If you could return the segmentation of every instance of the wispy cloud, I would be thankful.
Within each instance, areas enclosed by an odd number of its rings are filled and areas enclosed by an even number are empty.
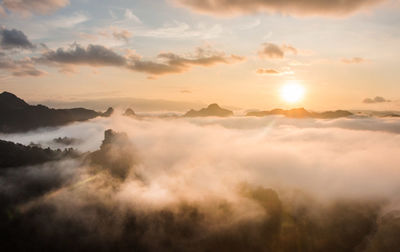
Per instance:
[[[288,69],[282,70],[282,71],[270,68],[260,68],[256,70],[256,73],[260,75],[275,75],[279,76],[284,75],[291,75],[295,73],[292,70]]]
[[[209,26],[202,24],[194,25],[194,26],[184,22],[175,21],[164,25],[162,27],[156,28],[141,27],[141,28],[134,29],[135,36],[142,37],[163,38],[174,39],[195,38],[202,39],[206,39],[217,38],[222,34],[223,30],[222,25],[216,24]]]
[[[128,20],[130,20],[140,24],[143,22],[134,14],[133,13],[130,9],[126,9],[124,15],[124,17]]]
[[[4,55],[0,55],[0,70],[2,71],[6,71],[11,73],[11,75],[18,77],[32,76],[36,77],[41,76],[46,74],[47,73],[43,71],[36,68],[35,63],[35,62],[28,58],[21,59],[19,60],[15,60],[9,57]]]

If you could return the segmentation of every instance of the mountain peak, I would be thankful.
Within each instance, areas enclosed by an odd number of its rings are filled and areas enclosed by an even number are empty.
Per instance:
[[[206,108],[211,109],[221,109],[221,107],[216,103],[212,103],[214,104],[211,104]]]
[[[225,117],[232,116],[233,114],[233,112],[229,110],[221,108],[218,104],[214,103],[212,104],[211,104],[206,108],[204,108],[198,111],[194,110],[191,110],[187,112],[184,116],[187,117],[197,117],[212,116]]]
[[[106,112],[102,113],[102,116],[105,117],[109,117],[113,114],[114,110],[112,107],[109,107]]]
[[[0,106],[2,106],[4,108],[15,109],[24,108],[30,106],[25,101],[19,98],[15,95],[9,92],[4,92],[0,94]]]
[[[136,113],[130,108],[126,109],[126,110],[123,115],[126,116],[136,116]]]

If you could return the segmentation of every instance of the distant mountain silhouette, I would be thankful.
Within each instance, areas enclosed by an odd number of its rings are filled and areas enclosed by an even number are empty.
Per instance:
[[[101,113],[102,118],[103,117],[109,117],[114,113],[114,109],[111,107],[110,107],[105,111],[107,112]]]
[[[99,113],[95,111],[83,108],[63,109],[52,109],[42,105],[33,106],[28,104],[23,100],[11,93],[7,92],[0,93],[0,132],[10,133],[15,132],[24,132],[42,127],[61,126],[72,122],[89,120],[98,116],[108,116],[112,114],[113,110],[108,110],[104,113]]]
[[[129,109],[126,109],[123,115],[126,116],[135,117],[136,115],[136,114],[131,108],[127,108]]]
[[[49,148],[44,149],[39,146],[35,145],[26,146],[21,144],[0,140],[0,168],[18,167],[23,166],[34,165],[43,163],[51,161],[54,161],[69,157],[74,158],[80,156],[75,150],[71,149],[62,150],[58,149],[57,150],[53,150]]]
[[[233,112],[229,110],[221,108],[219,105],[214,103],[215,104],[210,104],[207,108],[203,108],[203,109],[197,111],[192,109],[192,110],[189,111],[183,116],[188,117],[205,117],[210,116],[225,117],[232,116],[233,114]]]
[[[303,108],[298,108],[294,109],[286,110],[280,109],[276,109],[269,111],[256,111],[247,113],[246,116],[254,116],[261,117],[273,115],[283,115],[290,118],[309,118],[330,119],[339,118],[343,117],[347,117],[353,115],[351,112],[343,110],[332,111],[328,111],[320,113],[316,112],[310,112],[306,110]]]

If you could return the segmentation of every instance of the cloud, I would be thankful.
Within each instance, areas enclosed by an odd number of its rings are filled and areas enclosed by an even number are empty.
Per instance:
[[[343,16],[367,9],[386,1],[384,0],[332,0],[328,1],[324,0],[284,0],[280,1],[272,0],[237,0],[233,1],[227,0],[174,0],[177,4],[191,9],[198,12],[215,15],[229,16],[233,15],[257,13],[277,13],[298,16]]]
[[[15,60],[5,55],[1,55],[3,56],[0,56],[0,70],[11,72],[12,75],[18,77],[30,76],[37,77],[45,74],[47,73],[43,71],[36,68],[34,63],[31,59],[27,58],[19,60]]]
[[[127,30],[114,30],[112,33],[113,37],[118,40],[122,40],[128,42],[131,37],[132,37],[132,33]]]
[[[279,74],[280,72],[274,69],[268,69],[260,68],[256,70],[256,73],[259,74]]]
[[[28,16],[32,14],[46,14],[51,13],[55,11],[68,5],[70,0],[2,0],[2,6],[8,10],[20,14],[24,16]]]
[[[133,148],[121,148],[122,145],[110,146],[107,155],[113,163],[115,158],[128,156],[136,161],[127,165],[125,180],[115,179],[107,168],[99,169],[81,160],[68,160],[36,166],[4,169],[0,178],[0,216],[4,221],[0,222],[1,230],[9,231],[5,245],[13,245],[22,239],[29,242],[18,244],[21,249],[34,243],[35,247],[51,251],[63,244],[61,251],[87,250],[112,250],[117,245],[131,250],[158,251],[168,250],[177,251],[264,251],[291,251],[314,246],[319,251],[352,251],[363,248],[367,251],[397,251],[400,224],[398,218],[400,173],[398,166],[400,155],[398,135],[384,133],[386,124],[391,124],[399,129],[400,121],[372,118],[360,124],[377,127],[376,131],[359,129],[360,121],[354,118],[335,120],[299,120],[276,117],[260,118],[204,118],[167,120],[157,119],[136,120],[116,115],[110,118],[100,118],[59,128],[9,136],[17,140],[52,142],[53,138],[66,136],[83,139],[76,147],[90,146],[90,151],[98,150],[104,135],[104,130],[110,128],[126,133]],[[346,123],[348,128],[337,127]]]
[[[77,44],[73,44],[69,49],[60,48],[56,50],[50,50],[46,52],[40,57],[34,60],[40,63],[46,63],[50,64],[53,63],[57,64],[76,65],[104,66],[124,66],[126,63],[126,58],[105,47],[101,45],[94,45],[90,44],[85,48]]]
[[[161,61],[147,61],[143,60],[138,57],[132,57],[128,65],[128,68],[136,71],[148,73],[152,75],[160,75],[174,73],[181,73],[187,71],[194,66],[211,66],[217,64],[230,64],[242,61],[245,59],[241,56],[233,55],[227,55],[223,52],[216,51],[208,47],[198,47],[195,53],[191,55],[185,56],[181,56],[174,53],[169,52],[165,53],[161,53],[156,57]]]
[[[37,69],[33,67],[25,67],[21,69],[17,69],[13,71],[13,75],[17,77],[21,77],[30,76],[38,77],[43,75],[46,74],[45,72]]]
[[[4,8],[0,5],[0,16],[6,16],[7,13],[6,12]]]
[[[283,71],[275,70],[277,69],[265,68],[260,68],[256,70],[256,73],[262,75],[290,75],[294,72],[289,69]]]
[[[130,31],[126,29],[122,29],[118,27],[112,26],[105,28],[96,33],[82,33],[78,34],[84,39],[92,42],[100,39],[100,36],[104,38],[112,38],[116,40],[127,42],[129,42],[129,39],[134,35]]]
[[[87,65],[96,67],[109,66],[124,68],[134,71],[147,73],[155,76],[160,75],[185,72],[189,70],[194,66],[212,66],[218,64],[230,64],[243,61],[244,57],[233,55],[228,55],[223,52],[217,51],[208,46],[196,48],[196,53],[183,56],[170,52],[160,53],[157,57],[157,61],[143,60],[141,56],[130,50],[127,55],[121,55],[101,45],[89,45],[85,48],[78,44],[74,44],[68,49],[60,48],[56,50],[49,50],[39,57],[32,59],[39,64],[55,65],[60,67],[78,65]]]
[[[258,54],[260,58],[280,59],[284,58],[286,54],[292,54],[296,55],[298,54],[298,50],[292,46],[284,44],[280,46],[276,44],[272,43],[266,43],[262,44],[262,49],[258,51]]]
[[[134,14],[133,13],[130,9],[126,9],[124,15],[126,19],[131,20],[135,22],[140,24],[142,23],[140,19]]]
[[[31,43],[27,37],[22,31],[14,29],[9,30],[9,29],[4,28],[0,28],[0,40],[1,38],[0,44],[3,49],[32,49],[36,47]]]
[[[376,98],[365,98],[363,101],[363,103],[371,104],[378,103],[384,103],[391,102],[391,100],[388,100],[383,97],[379,96],[374,97]]]
[[[355,57],[351,58],[344,58],[340,61],[343,63],[348,64],[359,64],[367,62],[367,60],[363,58],[359,57]]]

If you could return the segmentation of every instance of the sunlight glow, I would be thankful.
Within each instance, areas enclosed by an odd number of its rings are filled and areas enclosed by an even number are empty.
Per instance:
[[[286,102],[289,103],[293,103],[298,102],[303,99],[305,92],[305,90],[303,86],[296,82],[289,82],[282,87],[280,91],[281,98]]]

